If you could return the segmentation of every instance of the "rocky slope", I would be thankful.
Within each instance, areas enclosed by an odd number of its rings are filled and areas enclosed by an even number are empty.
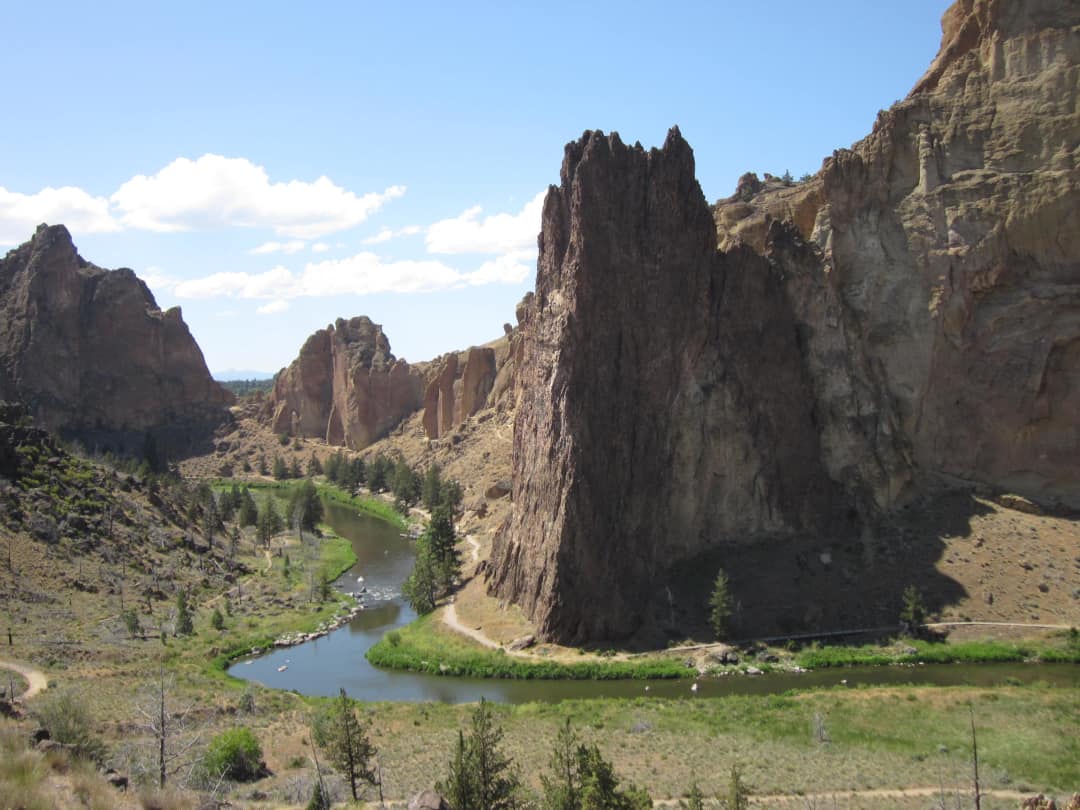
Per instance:
[[[386,434],[420,406],[424,383],[421,375],[404,360],[397,360],[391,352],[389,342],[380,325],[363,316],[339,320],[334,324],[316,332],[307,340],[292,364],[277,375],[267,406],[272,429],[277,433],[319,438],[330,444],[360,449]]]
[[[39,426],[84,441],[88,446],[140,452],[148,432],[173,453],[183,451],[227,419],[232,396],[211,379],[202,354],[183,321],[179,307],[161,312],[148,288],[129,269],[103,270],[79,256],[66,227],[41,225],[31,240],[0,258],[0,398],[25,402]]]
[[[959,0],[945,15],[941,53],[907,99],[881,114],[870,137],[828,159],[817,177],[795,187],[744,178],[736,195],[709,211],[694,178],[692,152],[675,129],[661,151],[627,147],[616,137],[591,132],[567,147],[560,183],[545,202],[536,295],[524,318],[514,449],[514,513],[495,541],[489,586],[494,594],[520,603],[544,637],[566,641],[627,636],[672,604],[670,567],[696,559],[738,559],[740,548],[811,547],[824,536],[866,545],[853,559],[869,558],[877,519],[920,493],[966,481],[1076,508],[1080,499],[1080,186],[1077,168],[1080,6],[1064,1]],[[822,613],[798,618],[813,630]]]

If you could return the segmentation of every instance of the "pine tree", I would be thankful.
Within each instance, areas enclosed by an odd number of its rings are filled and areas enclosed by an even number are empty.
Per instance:
[[[258,517],[258,510],[254,498],[246,487],[242,491],[240,498],[238,512],[238,522],[241,527],[252,526],[256,524]]]
[[[419,615],[424,615],[434,610],[437,592],[437,576],[436,563],[431,552],[427,537],[422,536],[418,540],[415,560],[412,572],[402,585],[402,592],[413,608]]]
[[[456,546],[456,537],[451,508],[446,505],[438,505],[434,511],[426,533],[434,567],[437,584],[444,591],[449,589],[460,574],[461,564],[461,556]]]
[[[424,506],[429,512],[433,512],[437,505],[441,502],[442,492],[442,484],[441,471],[440,467],[437,463],[433,463],[427,470],[424,475],[421,487],[421,500]]]
[[[579,746],[579,738],[573,730],[568,717],[565,726],[559,731],[550,762],[551,776],[541,775],[541,781],[543,788],[543,807],[547,810],[580,810],[581,779],[577,766],[577,750]]]
[[[918,635],[926,619],[926,613],[921,592],[915,585],[908,585],[905,589],[902,596],[902,608],[899,616],[902,631],[908,635]]]
[[[323,474],[323,467],[316,454],[313,451],[312,453],[307,466],[307,475],[310,477]]]
[[[193,619],[188,606],[186,591],[180,590],[177,596],[175,634],[177,636],[187,636],[193,634]]]
[[[721,568],[718,572],[709,601],[710,612],[709,620],[717,639],[724,639],[728,632],[728,623],[732,612],[731,607],[731,597],[728,578],[725,572]]]
[[[491,705],[482,698],[472,717],[472,727],[468,738],[459,733],[458,746],[451,761],[447,780],[438,786],[440,791],[449,798],[453,807],[471,810],[508,810],[516,806],[520,783],[511,759],[499,750],[504,731],[495,724]]]
[[[259,510],[256,528],[258,539],[264,545],[269,548],[271,538],[282,530],[283,522],[276,508],[273,496],[268,496],[263,502],[262,508]]]
[[[284,480],[289,477],[289,472],[285,462],[280,455],[275,454],[273,464],[273,477],[277,480]]]
[[[704,797],[697,782],[694,782],[687,797],[686,801],[680,800],[679,804],[680,810],[704,810]]]
[[[347,696],[346,691],[342,688],[333,709],[333,717],[327,730],[327,752],[332,762],[349,783],[354,800],[359,800],[358,783],[364,781],[374,785],[376,781],[376,774],[371,762],[377,750],[370,740],[366,725],[361,723],[357,716],[354,704]]]

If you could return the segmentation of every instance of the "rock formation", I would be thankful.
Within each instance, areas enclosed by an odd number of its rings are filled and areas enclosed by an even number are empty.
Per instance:
[[[488,407],[498,405],[510,387],[513,354],[512,349],[515,333],[511,332],[509,336],[484,347],[472,347],[465,352],[448,354],[433,361],[423,401],[423,427],[428,438],[436,439],[450,434],[469,417]]]
[[[386,434],[421,406],[424,382],[422,376],[405,361],[396,360],[381,326],[363,316],[339,320],[334,324],[316,332],[305,343],[295,361],[277,375],[267,406],[270,421],[274,432],[324,439],[327,443],[361,449]]]
[[[161,312],[147,286],[129,269],[103,270],[79,256],[66,227],[40,225],[31,240],[0,258],[0,398],[24,402],[39,426],[97,447],[140,453],[148,432],[174,452],[181,452],[227,418],[233,396],[212,380],[201,352],[182,319],[179,307]]]
[[[709,211],[694,177],[692,152],[675,129],[660,151],[625,146],[616,135],[589,133],[567,147],[560,182],[545,201],[536,294],[524,312],[515,427],[513,514],[496,538],[488,583],[493,593],[520,603],[543,637],[567,641],[627,636],[642,626],[649,594],[665,588],[669,566],[705,552],[802,536],[855,536],[914,492],[966,482],[1015,491],[1033,499],[1080,506],[1080,184],[1078,177],[1080,7],[1066,0],[960,0],[944,15],[942,51],[907,99],[881,114],[871,136],[828,159],[815,179],[796,185],[744,176],[737,194]]]

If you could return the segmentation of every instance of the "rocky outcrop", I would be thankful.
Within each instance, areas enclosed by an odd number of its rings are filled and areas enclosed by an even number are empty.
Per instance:
[[[84,441],[88,446],[125,452],[141,452],[148,432],[173,453],[182,452],[226,420],[234,397],[212,380],[200,350],[183,321],[179,307],[161,311],[148,288],[130,269],[106,270],[95,266],[79,256],[66,227],[41,225],[31,240],[0,258],[0,398],[25,402],[38,426]]]
[[[277,375],[266,409],[273,430],[278,433],[323,439],[330,444],[360,449],[385,435],[422,405],[423,377],[404,360],[397,360],[391,352],[389,342],[381,327],[365,316],[348,319],[340,319],[325,329],[317,331],[305,343],[295,361]]]
[[[451,353],[433,362],[434,372],[425,390],[424,401],[423,427],[429,438],[436,439],[449,434],[467,418],[494,403],[495,398],[491,396],[496,382],[500,358],[505,363],[508,353],[505,341],[498,341],[498,349],[491,347],[473,347],[462,353]]]
[[[1065,0],[959,0],[945,16],[942,52],[908,98],[880,116],[870,137],[828,159],[817,176],[799,185],[744,176],[736,195],[708,211],[694,177],[692,152],[675,129],[659,151],[626,146],[616,137],[591,132],[567,147],[559,185],[545,201],[536,294],[525,307],[516,388],[513,513],[494,542],[488,588],[522,606],[544,638],[568,641],[627,636],[647,621],[646,595],[664,590],[671,565],[703,554],[783,538],[856,536],[915,492],[971,481],[1030,497],[1080,507],[1080,179],[1078,175],[1080,8]]]

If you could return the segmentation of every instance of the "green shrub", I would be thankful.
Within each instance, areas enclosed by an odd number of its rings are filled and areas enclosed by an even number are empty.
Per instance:
[[[223,732],[213,738],[203,758],[203,770],[210,776],[223,775],[227,778],[237,781],[247,781],[258,777],[262,771],[262,749],[253,732],[244,726]]]

